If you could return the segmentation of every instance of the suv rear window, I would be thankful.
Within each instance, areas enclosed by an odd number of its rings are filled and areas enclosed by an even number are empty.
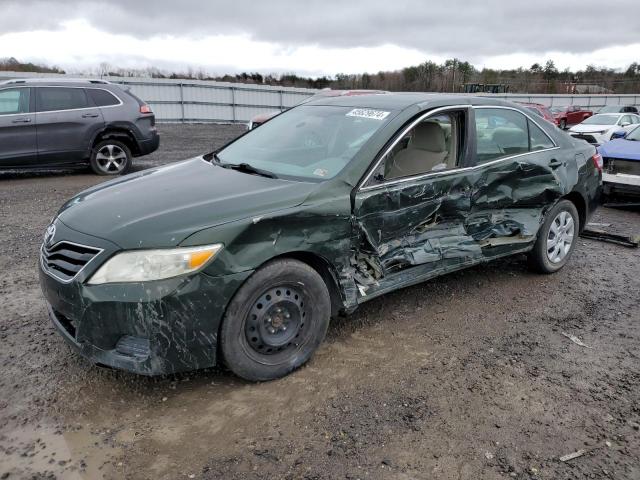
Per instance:
[[[100,107],[117,105],[121,103],[114,95],[107,91],[102,89],[87,89],[87,92],[93,101],[96,106]]]
[[[40,112],[66,110],[72,109],[85,108],[89,106],[86,94],[83,88],[50,87],[38,87],[36,96],[37,102],[37,111]]]

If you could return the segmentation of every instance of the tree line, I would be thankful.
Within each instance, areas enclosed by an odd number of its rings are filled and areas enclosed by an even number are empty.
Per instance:
[[[235,74],[213,75],[202,69],[191,69],[181,72],[170,72],[151,67],[143,69],[125,69],[102,63],[99,67],[81,73],[102,77],[107,76],[163,78],[193,80],[207,80],[292,87],[346,89],[371,89],[395,91],[464,92],[466,85],[504,85],[510,93],[546,93],[550,94],[577,93],[612,93],[619,94],[640,92],[640,63],[634,62],[624,71],[591,65],[577,71],[559,70],[552,59],[542,63],[535,63],[528,68],[506,69],[477,68],[468,62],[453,58],[440,64],[428,60],[423,63],[397,70],[374,73],[348,74],[339,73],[333,76],[311,77],[300,76],[294,73],[264,74],[256,72],[246,72]],[[13,58],[0,60],[0,71],[66,73],[61,68],[20,62]]]

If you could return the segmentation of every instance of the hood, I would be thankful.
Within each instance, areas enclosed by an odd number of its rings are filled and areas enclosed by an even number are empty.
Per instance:
[[[599,152],[605,157],[611,157],[623,159],[640,161],[640,141],[634,141],[623,139],[615,139],[604,144],[599,148]]]
[[[318,184],[274,179],[253,175],[219,167],[199,158],[144,171],[109,181],[84,191],[66,203],[59,212],[58,219],[74,230],[111,241],[124,248],[142,248],[169,247],[178,245],[188,236],[202,229],[249,217],[256,216],[299,205]]]
[[[599,131],[609,130],[616,127],[616,125],[610,125],[590,124],[584,125],[586,124],[579,124],[570,128],[570,131],[578,133],[601,132]]]

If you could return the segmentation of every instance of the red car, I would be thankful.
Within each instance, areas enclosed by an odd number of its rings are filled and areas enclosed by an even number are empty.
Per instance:
[[[575,105],[568,105],[570,106],[557,107],[553,107],[549,110],[554,114],[555,122],[561,129],[566,129],[566,128],[580,123],[593,115],[593,111],[583,109],[579,106]]]
[[[529,110],[553,124],[556,125],[555,117],[549,109],[545,105],[537,103],[517,102],[525,107]]]

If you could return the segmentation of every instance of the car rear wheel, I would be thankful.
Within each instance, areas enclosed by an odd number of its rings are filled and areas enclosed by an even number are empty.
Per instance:
[[[132,156],[128,147],[122,142],[114,140],[105,140],[100,142],[93,148],[90,160],[90,165],[95,174],[102,175],[117,175],[125,173],[129,170],[132,162]]]
[[[579,218],[577,210],[574,204],[567,200],[561,200],[547,213],[545,221],[539,230],[538,237],[533,249],[529,254],[530,265],[537,271],[543,273],[553,273],[561,269],[568,261],[575,247],[579,231]]]
[[[331,307],[328,289],[322,278],[314,269],[303,263],[292,259],[274,261],[257,270],[240,288],[230,303],[225,314],[220,331],[220,346],[222,359],[228,368],[238,376],[251,381],[267,381],[282,377],[296,369],[309,360],[324,338],[329,324]]]

